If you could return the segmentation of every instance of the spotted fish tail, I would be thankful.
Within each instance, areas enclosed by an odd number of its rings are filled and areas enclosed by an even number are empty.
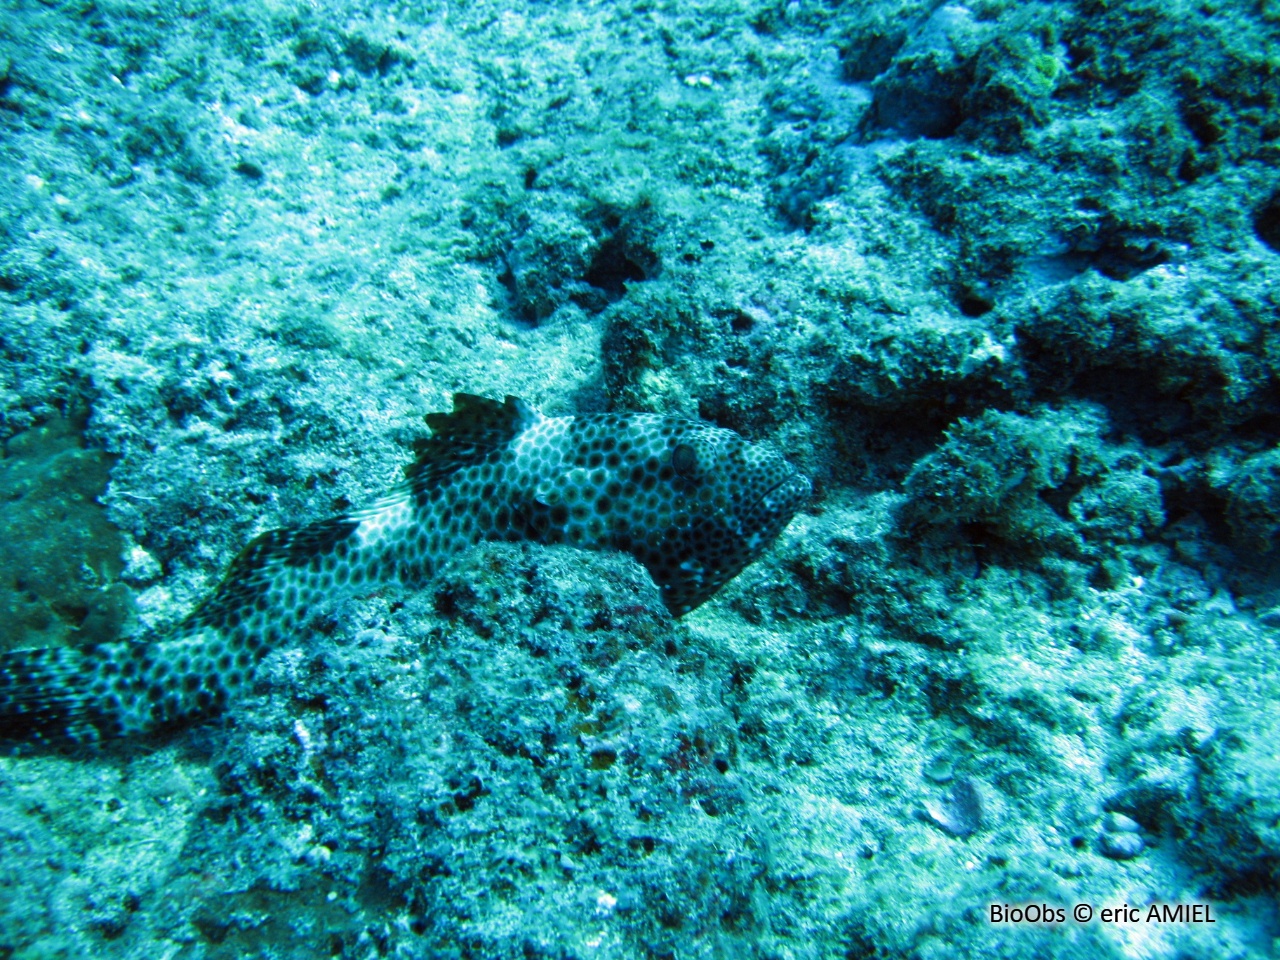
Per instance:
[[[79,745],[164,730],[215,715],[250,682],[259,659],[303,626],[310,613],[321,608],[328,594],[345,592],[334,586],[335,557],[349,553],[346,544],[359,523],[342,516],[292,530],[271,531],[255,539],[234,562],[218,589],[166,637],[154,641],[105,643],[82,648],[54,648],[16,651],[0,655],[0,741]]]

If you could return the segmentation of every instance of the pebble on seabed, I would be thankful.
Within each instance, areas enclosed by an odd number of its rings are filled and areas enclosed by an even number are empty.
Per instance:
[[[947,792],[940,801],[928,801],[925,805],[926,818],[952,836],[962,838],[970,837],[982,827],[984,818],[981,797],[977,787],[970,779],[962,777],[953,782]]]
[[[1104,830],[1109,833],[1139,833],[1141,829],[1140,823],[1125,814],[1114,812],[1108,812],[1104,821]]]
[[[1103,855],[1116,860],[1130,860],[1140,855],[1144,848],[1144,841],[1139,834],[1131,832],[1120,832],[1114,833],[1104,832],[1100,839],[1100,848]]]

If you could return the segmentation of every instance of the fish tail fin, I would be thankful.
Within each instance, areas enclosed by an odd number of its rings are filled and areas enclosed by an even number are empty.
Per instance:
[[[0,742],[19,742],[70,745],[90,744],[123,734],[119,699],[111,696],[103,681],[96,647],[83,648],[50,648],[14,651],[0,654]]]

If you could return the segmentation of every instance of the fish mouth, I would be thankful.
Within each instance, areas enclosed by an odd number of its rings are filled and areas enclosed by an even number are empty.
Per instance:
[[[759,497],[756,504],[773,513],[782,513],[782,504],[795,504],[792,513],[812,494],[812,484],[806,476],[797,472],[784,478]]]

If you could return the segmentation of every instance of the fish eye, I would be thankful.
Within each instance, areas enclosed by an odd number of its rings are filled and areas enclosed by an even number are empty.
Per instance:
[[[672,466],[676,473],[685,479],[692,480],[697,479],[698,469],[697,455],[692,446],[686,443],[681,443],[674,448],[671,457]]]

